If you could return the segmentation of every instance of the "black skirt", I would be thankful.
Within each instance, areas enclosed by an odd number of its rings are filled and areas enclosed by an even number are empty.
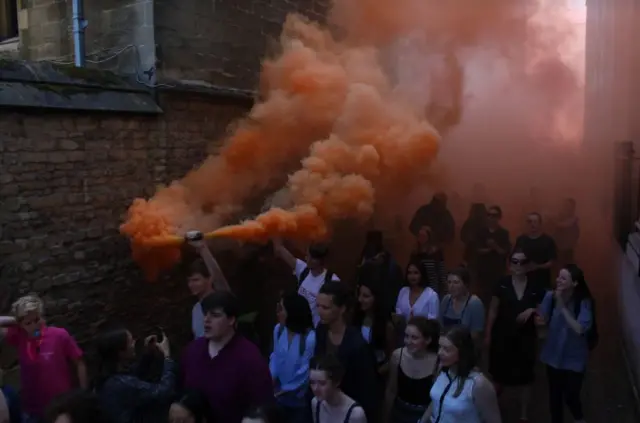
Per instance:
[[[506,386],[521,386],[533,384],[534,378],[534,372],[537,355],[537,334],[535,329],[523,328],[519,331],[515,330],[506,331],[499,328],[494,328],[491,341],[489,361],[489,372],[496,383]]]

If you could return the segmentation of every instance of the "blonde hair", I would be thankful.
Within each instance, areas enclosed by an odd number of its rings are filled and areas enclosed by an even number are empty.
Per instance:
[[[30,294],[25,296],[21,297],[12,304],[11,310],[12,314],[18,321],[23,319],[28,314],[35,311],[41,316],[43,315],[44,311],[44,306],[43,302],[36,294]]]

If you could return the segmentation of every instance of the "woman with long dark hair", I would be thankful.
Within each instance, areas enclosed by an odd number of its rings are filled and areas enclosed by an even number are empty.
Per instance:
[[[405,330],[405,345],[401,348],[395,350],[391,356],[389,370],[389,379],[386,392],[384,414],[387,421],[394,423],[414,423],[420,419],[431,402],[430,398],[426,393],[430,391],[437,371],[438,363],[437,355],[440,326],[436,320],[430,320],[419,316],[413,318],[409,321]]]
[[[406,274],[406,286],[401,289],[396,302],[396,314],[402,316],[407,321],[415,316],[422,316],[431,319],[438,319],[439,315],[439,300],[438,295],[434,289],[430,287],[426,269],[421,264],[419,261],[411,261],[407,267]]]
[[[569,264],[560,270],[556,282],[556,289],[546,294],[540,308],[540,313],[535,320],[538,325],[549,324],[546,341],[542,349],[541,360],[547,367],[549,390],[549,401],[552,423],[563,423],[563,401],[567,405],[576,423],[584,422],[584,418],[580,395],[590,349],[594,348],[597,341],[597,330],[595,324],[595,304],[582,270],[574,264]]]
[[[135,342],[130,332],[123,328],[111,330],[99,336],[97,340],[97,353],[100,366],[99,373],[95,389],[99,397],[102,407],[112,423],[129,423],[143,421],[151,421],[159,415],[166,415],[175,387],[175,363],[170,357],[169,341],[163,333],[161,341],[154,336],[147,338],[145,343],[150,347],[154,347],[161,351],[165,358],[161,377],[159,383],[153,383],[142,380],[131,369],[131,364],[135,358]]]
[[[275,326],[273,336],[273,351],[270,357],[269,366],[275,386],[277,402],[281,406],[287,422],[291,423],[304,422],[308,414],[308,403],[306,395],[309,387],[309,363],[315,349],[316,337],[313,328],[312,314],[306,299],[297,293],[292,293],[283,296],[277,307],[277,316],[279,323]]]
[[[420,422],[427,423],[501,423],[501,417],[494,388],[491,382],[476,368],[477,354],[470,331],[465,326],[455,326],[440,337],[438,355],[440,362],[441,370],[430,391],[431,403]]]
[[[375,264],[367,264],[362,267],[357,288],[357,305],[354,311],[352,322],[355,327],[360,328],[363,338],[371,347],[376,357],[379,373],[385,373],[387,361],[395,345],[395,334],[390,311],[387,307],[384,298],[381,278]]]
[[[538,335],[534,321],[535,313],[546,292],[539,281],[531,279],[527,273],[530,261],[522,251],[516,249],[511,256],[511,275],[500,280],[494,291],[488,316],[487,329],[485,333],[485,343],[489,348],[489,370],[498,391],[503,388],[516,389],[520,395],[521,421],[527,421],[532,388],[534,381],[534,372],[537,356]]]

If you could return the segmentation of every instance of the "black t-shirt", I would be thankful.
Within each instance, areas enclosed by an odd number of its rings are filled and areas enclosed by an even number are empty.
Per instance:
[[[493,240],[505,253],[501,254],[494,250],[487,253],[481,254],[478,253],[478,268],[487,271],[492,271],[499,274],[506,271],[506,259],[510,252],[511,246],[509,237],[509,233],[506,229],[499,227],[492,231],[488,227],[484,227],[477,232],[474,247],[477,249],[483,249],[488,248],[488,244],[489,240]]]
[[[557,259],[557,249],[555,241],[549,235],[543,234],[536,238],[532,238],[527,235],[522,235],[517,239],[515,247],[520,248],[531,262],[537,264],[543,264]],[[551,282],[551,269],[537,269],[529,272],[528,277],[538,283],[546,289],[550,288]]]
[[[342,364],[345,370],[341,383],[342,391],[360,404],[366,412],[368,421],[373,421],[378,405],[381,400],[378,394],[378,387],[377,364],[373,351],[362,336],[360,329],[352,326],[347,327],[340,345],[335,345],[330,342],[327,324],[319,324],[316,330],[316,343],[314,353],[318,356],[329,354],[334,354]]]
[[[504,277],[494,286],[493,297],[498,298],[499,302],[498,314],[494,326],[494,330],[497,329],[506,334],[525,333],[536,334],[535,326],[531,317],[524,325],[517,323],[517,316],[524,311],[530,308],[536,309],[543,300],[546,290],[539,285],[534,280],[528,279],[522,298],[518,299],[513,285],[511,276]]]

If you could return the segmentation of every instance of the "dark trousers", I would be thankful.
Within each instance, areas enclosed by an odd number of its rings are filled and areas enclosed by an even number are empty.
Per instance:
[[[291,407],[281,406],[282,416],[284,423],[307,423],[311,421],[311,417],[310,408],[305,406],[299,407]]]
[[[574,420],[584,420],[580,396],[584,377],[584,373],[567,370],[562,370],[547,366],[547,373],[549,389],[549,403],[552,423],[563,423],[564,411],[563,405],[566,404],[570,411]]]

